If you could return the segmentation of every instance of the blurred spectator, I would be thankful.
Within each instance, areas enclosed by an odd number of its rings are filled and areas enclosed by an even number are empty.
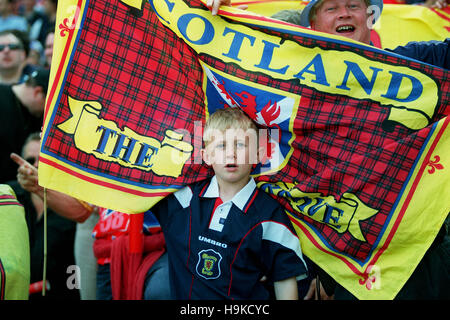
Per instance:
[[[0,183],[15,179],[17,172],[17,165],[9,158],[12,152],[19,154],[28,135],[33,132],[40,131],[42,123],[45,101],[49,78],[49,71],[42,68],[37,68],[31,75],[27,76],[24,83],[13,85],[4,85],[0,84],[0,97],[2,97],[0,104],[0,110],[2,110],[2,117],[0,117],[0,144],[2,147],[0,153]]]
[[[24,15],[30,27],[29,35],[31,41],[36,40],[40,42],[43,48],[45,42],[46,35],[49,30],[50,26],[50,21],[48,16],[44,13],[35,9],[36,4],[36,0],[23,0],[24,8]]]
[[[68,288],[67,279],[70,275],[68,267],[75,265],[74,256],[74,242],[76,223],[60,216],[50,209],[47,209],[47,222],[48,226],[47,237],[47,277],[48,285],[45,297],[47,299],[79,299],[79,292],[76,286]],[[13,188],[19,201],[24,207],[28,225],[30,245],[30,290],[30,299],[39,299],[44,298],[41,294],[43,272],[44,234],[44,202],[38,195],[29,192],[23,189],[17,181],[11,181],[7,183]],[[21,156],[34,166],[38,167],[38,160],[40,149],[40,135],[38,132],[30,135],[25,142]]]
[[[45,62],[45,66],[47,67],[51,67],[52,57],[53,53],[54,37],[54,32],[52,31],[50,31],[47,35],[46,37],[44,50]]]
[[[25,62],[24,74],[30,74],[32,69],[33,71],[33,66],[37,66],[42,64],[43,56],[44,49],[40,42],[36,40],[34,40],[30,42],[30,48],[29,53]]]
[[[17,30],[5,30],[0,32],[0,84],[15,84],[20,82],[23,72],[23,71],[29,51],[29,42],[26,34]]]
[[[0,31],[14,29],[20,30],[24,32],[28,32],[29,27],[28,26],[27,20],[23,17],[12,14],[12,7],[15,1],[16,0],[0,0]]]
[[[49,24],[46,30],[45,31],[46,33],[52,30],[54,30],[55,26],[58,0],[44,0],[43,3],[44,11],[48,19]]]

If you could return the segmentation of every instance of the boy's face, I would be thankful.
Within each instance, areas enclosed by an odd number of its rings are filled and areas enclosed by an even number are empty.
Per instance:
[[[212,133],[212,139],[202,151],[203,159],[207,165],[211,165],[219,181],[230,183],[248,182],[249,176],[253,166],[257,161],[258,154],[256,132],[251,133],[252,130],[245,131],[241,129],[228,129],[224,132],[219,131]]]

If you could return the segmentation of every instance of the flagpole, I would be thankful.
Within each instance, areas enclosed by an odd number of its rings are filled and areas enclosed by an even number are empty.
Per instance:
[[[43,212],[44,218],[44,225],[43,254],[43,277],[42,296],[46,296],[46,279],[47,259],[47,189],[45,188],[43,189],[44,193],[44,214]]]

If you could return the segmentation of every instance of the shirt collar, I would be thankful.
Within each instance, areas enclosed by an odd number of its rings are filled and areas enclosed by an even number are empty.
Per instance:
[[[254,192],[256,185],[254,180],[251,176],[249,181],[230,201],[233,203],[243,212],[245,206]],[[213,176],[208,187],[206,191],[203,195],[203,197],[210,198],[219,198],[219,188],[216,176]]]

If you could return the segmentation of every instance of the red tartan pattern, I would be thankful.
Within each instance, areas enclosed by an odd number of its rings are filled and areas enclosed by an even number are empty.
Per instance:
[[[68,95],[80,100],[98,100],[104,107],[99,117],[108,120],[114,120],[119,127],[126,126],[137,133],[163,140],[165,129],[183,129],[193,133],[194,121],[202,121],[204,117],[203,94],[201,88],[202,70],[194,54],[185,54],[185,50],[190,50],[183,42],[160,26],[156,17],[150,10],[145,10],[148,16],[138,18],[129,13],[129,9],[119,2],[103,1],[90,1],[83,27],[65,84],[65,88],[54,121],[57,125],[68,119],[70,115],[67,98]],[[183,176],[187,178],[175,180],[165,177],[159,177],[145,171],[122,167],[118,164],[99,160],[76,149],[71,138],[53,126],[45,144],[45,151],[62,155],[73,164],[108,175],[113,178],[129,180],[139,184],[152,185],[185,185],[208,175],[208,169],[200,166],[188,166]]]
[[[389,108],[371,101],[323,93],[293,81],[282,81],[263,74],[246,71],[235,64],[226,64],[218,58],[204,55],[199,56],[170,30],[161,25],[146,2],[142,17],[133,16],[127,7],[116,1],[91,1],[64,86],[64,90],[53,123],[62,123],[70,117],[67,101],[68,95],[80,100],[97,100],[105,107],[99,117],[116,122],[120,128],[126,126],[139,134],[154,137],[161,140],[166,129],[184,129],[192,133],[195,121],[203,121],[205,115],[204,96],[202,89],[203,74],[197,58],[218,70],[250,82],[276,88],[301,96],[300,102],[294,124],[295,140],[292,145],[294,151],[287,166],[275,175],[257,177],[258,181],[294,183],[304,192],[320,192],[323,196],[334,195],[338,201],[343,193],[351,192],[367,205],[378,210],[377,214],[359,224],[367,242],[361,242],[348,232],[340,234],[328,226],[299,213],[283,198],[277,199],[293,214],[313,227],[317,233],[333,249],[360,261],[367,259],[387,221],[395,203],[432,127],[416,131],[387,122]],[[116,163],[105,162],[77,150],[71,138],[52,125],[44,146],[45,153],[60,155],[71,163],[113,178],[124,180],[141,185],[183,185],[204,179],[212,173],[205,166],[195,165],[184,166],[182,175],[177,179],[162,177],[137,169],[123,167]],[[254,27],[258,30],[294,41],[304,46],[353,51],[378,61],[414,68],[436,79],[441,88],[440,106],[433,117],[432,122],[448,115],[450,95],[447,71],[418,63],[395,55],[384,54],[378,50],[366,50],[341,43],[286,34]],[[192,0],[193,5],[200,5],[198,1]]]

